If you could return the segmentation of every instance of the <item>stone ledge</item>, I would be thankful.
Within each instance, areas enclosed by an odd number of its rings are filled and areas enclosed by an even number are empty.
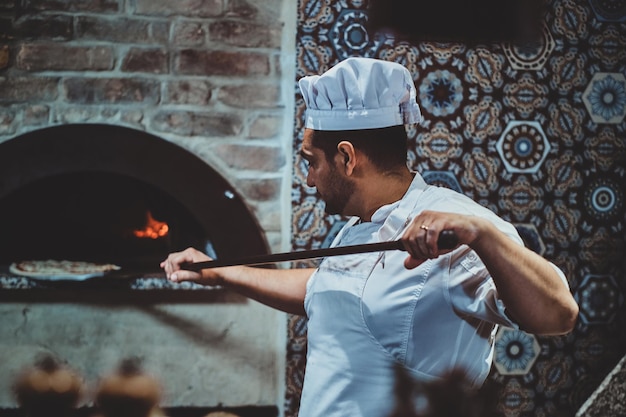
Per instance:
[[[624,356],[612,371],[606,377],[600,385],[595,391],[576,413],[575,417],[594,417],[617,416],[622,416],[626,415],[626,356]]]
[[[105,276],[101,277],[96,277],[84,280],[42,279],[34,279],[25,277],[9,276],[0,276],[0,290],[28,290],[51,289],[116,289],[139,290],[214,290],[220,288],[205,286],[191,282],[172,283],[168,281],[163,277],[159,277],[155,276],[138,278],[115,277],[109,278]]]

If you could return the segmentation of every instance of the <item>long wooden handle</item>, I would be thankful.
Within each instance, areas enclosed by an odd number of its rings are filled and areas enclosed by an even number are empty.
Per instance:
[[[240,265],[259,265],[291,261],[361,253],[386,251],[393,250],[405,250],[400,240],[393,241],[327,248],[272,254],[260,255],[237,259],[221,259],[199,262],[182,264],[181,269],[196,271],[203,269]],[[438,247],[441,249],[452,249],[458,245],[458,238],[454,232],[450,230],[445,230],[440,233],[438,240]]]

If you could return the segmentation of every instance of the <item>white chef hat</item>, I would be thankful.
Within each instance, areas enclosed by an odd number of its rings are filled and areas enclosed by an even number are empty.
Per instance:
[[[408,69],[398,63],[370,58],[352,57],[341,62],[323,74],[303,77],[299,81],[299,86],[307,108],[306,113],[305,127],[316,130],[352,130],[382,128],[398,125],[420,123],[422,116],[416,100],[416,92],[413,80]]]

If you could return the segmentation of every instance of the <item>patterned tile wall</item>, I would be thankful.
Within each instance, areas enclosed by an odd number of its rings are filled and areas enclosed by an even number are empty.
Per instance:
[[[574,333],[561,337],[539,337],[502,328],[496,338],[496,357],[489,380],[502,386],[498,409],[502,416],[572,416],[626,351],[625,271],[626,181],[626,0],[548,0],[542,41],[523,45],[502,44],[467,45],[460,43],[405,43],[379,33],[367,33],[367,1],[355,0],[298,0],[297,77],[321,73],[348,56],[366,56],[400,62],[412,71],[426,121],[421,127],[410,131],[410,167],[421,172],[428,182],[459,190],[514,223],[531,248],[558,265],[566,272],[572,291],[580,305],[580,316]],[[324,247],[341,226],[344,219],[326,216],[313,191],[305,186],[306,169],[295,152],[293,193],[293,249]],[[293,315],[289,325],[286,416],[296,416],[306,360],[306,320]],[[301,143],[304,106],[294,82],[296,105],[295,149]]]

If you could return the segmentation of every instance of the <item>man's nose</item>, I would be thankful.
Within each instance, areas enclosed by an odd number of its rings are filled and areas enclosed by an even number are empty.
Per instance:
[[[310,187],[315,187],[315,183],[311,174],[309,170],[307,173],[306,182],[307,186]]]

